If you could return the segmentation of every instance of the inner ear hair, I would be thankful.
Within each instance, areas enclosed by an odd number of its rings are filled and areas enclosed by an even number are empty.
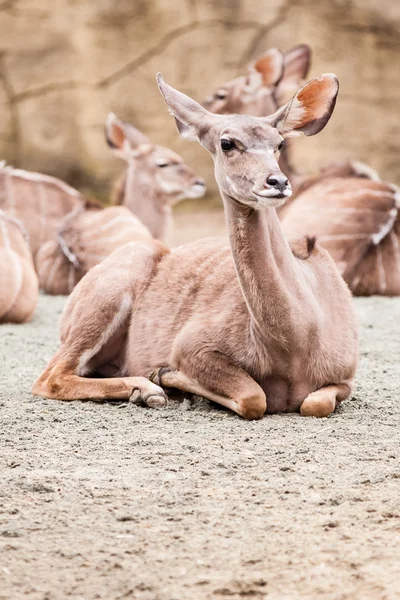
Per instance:
[[[108,144],[112,149],[117,149],[117,150],[122,148],[125,140],[125,134],[123,130],[123,126],[114,113],[109,113],[106,120],[105,127],[105,137]]]
[[[292,132],[301,131],[307,136],[314,135],[323,129],[329,120],[334,109],[339,88],[339,84],[335,75],[331,74],[324,74],[319,78],[313,79],[302,87],[295,95],[290,102],[275,113],[270,119],[281,135],[285,136]]]
[[[259,72],[261,75],[265,86],[273,86],[278,84],[282,77],[284,72],[284,57],[282,52],[276,48],[272,48],[267,52],[258,58],[251,66],[251,68]]]

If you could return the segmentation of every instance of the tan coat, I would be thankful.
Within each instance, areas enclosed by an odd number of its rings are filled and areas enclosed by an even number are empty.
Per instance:
[[[17,323],[22,323],[30,320],[36,307],[38,295],[38,282],[29,247],[27,234],[21,222],[0,210],[0,323],[8,322]]]

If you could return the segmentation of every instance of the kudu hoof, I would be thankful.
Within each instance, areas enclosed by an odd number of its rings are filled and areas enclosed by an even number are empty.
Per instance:
[[[164,392],[160,389],[159,393],[155,394],[154,392],[147,393],[142,391],[138,389],[135,389],[130,397],[129,401],[134,404],[138,406],[146,406],[152,408],[165,408],[168,404],[168,398]]]

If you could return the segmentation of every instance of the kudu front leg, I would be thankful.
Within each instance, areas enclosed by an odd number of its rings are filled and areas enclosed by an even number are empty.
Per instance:
[[[47,368],[33,385],[32,391],[34,395],[52,399],[68,401],[79,400],[128,400],[146,405],[153,408],[159,408],[167,405],[167,396],[161,388],[144,377],[89,378],[77,375],[73,366],[70,362],[62,360],[62,347],[61,352],[57,353]]]
[[[179,370],[161,369],[151,376],[151,380],[160,385],[167,388],[174,388],[201,396],[213,401],[231,410],[246,419],[252,420],[261,419],[265,413],[267,404],[265,394],[261,387],[252,379],[250,375],[240,368],[232,364],[227,357],[217,352],[211,352],[193,359],[193,370],[190,364],[184,364]]]
[[[33,386],[32,394],[58,400],[108,400],[130,400],[154,407],[166,406],[167,397],[161,388],[144,377],[85,377],[101,372],[113,372],[113,366],[118,373],[119,356],[123,350],[131,314],[136,298],[146,286],[156,263],[165,252],[159,243],[149,244],[129,244],[118,250],[96,267],[90,270],[75,288],[68,301],[62,317],[61,330],[61,346]]]
[[[333,413],[337,405],[348,398],[351,392],[351,386],[346,383],[336,385],[331,385],[320,389],[308,395],[300,406],[300,414],[303,416],[326,417]]]

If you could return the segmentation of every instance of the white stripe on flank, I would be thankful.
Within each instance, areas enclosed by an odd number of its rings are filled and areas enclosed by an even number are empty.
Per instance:
[[[59,256],[58,255],[54,261],[53,265],[49,271],[46,284],[46,291],[48,291],[53,283],[54,278],[57,273],[58,270],[61,266],[64,259],[63,255]]]
[[[370,235],[366,234],[331,234],[333,235],[329,235],[318,237],[319,242],[320,241],[342,240],[347,240],[366,239],[370,238]]]
[[[104,231],[115,225],[119,223],[132,223],[136,224],[136,219],[131,217],[126,215],[125,217],[119,216],[113,218],[113,219],[107,222],[102,225],[98,226],[98,231]]]
[[[351,163],[353,167],[355,172],[360,176],[365,175],[371,180],[380,182],[381,180],[377,172],[373,168],[366,164],[362,162],[358,161],[352,161],[352,163]]]
[[[77,375],[84,376],[88,373],[88,363],[95,355],[99,353],[102,348],[128,316],[131,309],[131,298],[129,294],[126,294],[122,299],[120,306],[118,310],[108,325],[103,331],[96,344],[91,348],[83,352],[80,358],[77,370]]]
[[[30,172],[19,169],[15,169],[9,166],[4,167],[4,171],[8,172],[12,176],[13,176],[29,181],[48,183],[54,185],[60,189],[68,194],[77,198],[82,198],[82,194],[62,181],[54,177],[34,172]]]
[[[302,211],[316,212],[327,213],[333,213],[334,217],[337,213],[339,217],[341,213],[350,214],[361,214],[376,213],[376,209],[367,207],[363,208],[349,207],[344,207],[336,208],[338,207],[321,206],[305,205],[301,207]]]
[[[121,242],[121,241],[126,233],[123,229],[122,231],[121,231],[114,235],[110,235],[107,237],[98,238],[94,237],[91,239],[84,238],[84,243],[88,246],[92,245],[93,244],[103,244],[103,246],[106,242],[107,244],[117,242]],[[88,232],[87,231],[88,235],[92,233],[93,232]]]
[[[376,246],[381,242],[383,238],[385,238],[392,229],[396,220],[398,212],[396,208],[393,208],[389,213],[389,217],[387,222],[381,226],[380,230],[376,234],[372,235],[372,241]]]
[[[386,190],[388,191],[381,190],[371,189],[367,187],[361,187],[355,190],[351,191],[342,191],[337,189],[339,184],[340,183],[335,183],[330,185],[324,186],[322,182],[315,184],[323,187],[324,197],[331,193],[339,195],[340,197],[351,198],[360,196],[371,195],[371,196],[392,198],[396,195],[394,191]],[[387,184],[389,188],[392,188],[392,185]],[[306,189],[304,193],[308,192]]]

